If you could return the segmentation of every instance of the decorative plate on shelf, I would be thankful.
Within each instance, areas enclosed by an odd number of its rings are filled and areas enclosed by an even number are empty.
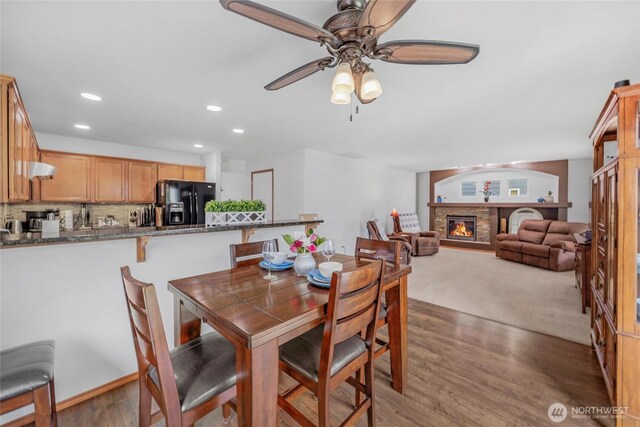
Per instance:
[[[281,264],[271,264],[264,260],[262,260],[259,264],[259,266],[265,269],[268,269],[272,271],[281,271],[289,269],[293,267],[294,263],[294,262],[288,260]]]

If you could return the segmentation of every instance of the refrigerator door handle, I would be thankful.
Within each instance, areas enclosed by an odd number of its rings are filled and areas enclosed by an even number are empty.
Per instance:
[[[197,225],[199,224],[198,219],[199,204],[198,201],[198,195],[197,190],[195,193],[194,191],[195,197],[195,224]]]
[[[193,223],[193,196],[191,192],[189,193],[190,205],[190,219],[189,217],[190,225],[194,224]]]

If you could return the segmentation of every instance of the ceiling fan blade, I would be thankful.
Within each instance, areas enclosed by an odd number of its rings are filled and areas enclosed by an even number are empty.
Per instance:
[[[373,36],[377,38],[392,27],[407,11],[410,7],[414,4],[415,0],[369,0],[360,17],[358,24],[358,29],[364,29],[369,26],[375,30]]]
[[[222,6],[226,9],[256,21],[287,33],[313,41],[325,42],[329,44],[335,44],[338,40],[334,35],[320,27],[295,17],[263,5],[247,0],[220,0]]]
[[[375,57],[382,55],[379,59],[386,62],[395,63],[426,65],[449,64],[464,64],[469,62],[475,58],[479,53],[480,47],[477,45],[449,42],[418,40],[405,40],[403,41],[394,41],[378,45],[373,54]]]
[[[265,90],[277,90],[296,82],[313,74],[321,70],[330,65],[334,61],[334,57],[324,57],[326,58],[319,59],[306,64],[288,73],[265,86]]]
[[[361,104],[367,104],[372,102],[376,100],[377,98],[370,99],[368,100],[362,99],[360,95],[360,91],[362,83],[362,78],[364,74],[364,71],[360,73],[354,73],[354,92]]]

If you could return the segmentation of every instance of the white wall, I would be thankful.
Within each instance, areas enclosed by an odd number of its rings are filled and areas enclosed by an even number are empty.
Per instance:
[[[298,150],[293,150],[253,159],[247,161],[247,171],[249,174],[253,171],[268,169],[274,169],[274,219],[293,219],[298,217],[298,214],[304,212],[304,201],[305,179],[304,167],[305,157],[305,150],[300,149]]]
[[[416,178],[417,180],[417,193],[416,197],[417,211],[418,216],[421,227],[426,231],[429,227],[429,208],[427,205],[430,199],[430,172],[422,172],[417,174]]]
[[[220,151],[213,151],[202,155],[203,164],[206,168],[206,175],[205,177],[207,182],[217,183],[216,188],[216,199],[220,200],[221,194],[221,184],[220,186],[222,168],[221,167],[222,160],[222,156]]]
[[[221,194],[219,198],[221,200],[226,200],[233,199],[237,200],[244,199],[250,199],[251,195],[251,188],[250,177],[248,174],[242,173],[227,172],[223,171],[221,174],[220,183]]]
[[[568,161],[568,200],[573,203],[573,207],[568,209],[568,220],[574,222],[591,223],[589,204],[591,197],[591,176],[593,172],[593,159],[576,159]]]
[[[459,203],[482,202],[484,197],[481,193],[485,181],[490,181],[501,180],[501,186],[500,196],[491,196],[490,200],[493,202],[502,203],[514,202],[518,203],[525,202],[535,202],[540,195],[546,196],[549,189],[553,192],[555,200],[557,201],[559,182],[558,177],[543,173],[534,171],[511,169],[496,169],[494,170],[481,170],[453,176],[435,184],[434,189],[435,194],[434,199],[438,194],[446,197],[446,202],[451,203]],[[508,179],[523,179],[528,179],[528,196],[509,197],[508,192]],[[461,183],[469,181],[476,182],[477,191],[475,196],[464,197],[460,195],[461,189]]]
[[[40,149],[86,154],[119,157],[143,160],[191,165],[203,165],[201,154],[193,154],[124,144],[63,136],[37,132],[36,135]]]
[[[381,166],[364,159],[352,159],[312,150],[306,150],[305,175],[305,212],[316,213],[326,222],[319,227],[320,235],[334,239],[337,247],[344,246],[348,253],[353,253],[356,236],[367,236],[366,221],[377,217],[390,225],[390,213],[393,208],[407,212],[416,212],[416,174],[412,172]]]

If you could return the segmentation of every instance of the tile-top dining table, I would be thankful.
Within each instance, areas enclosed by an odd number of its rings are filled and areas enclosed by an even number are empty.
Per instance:
[[[277,417],[278,369],[278,347],[285,342],[324,322],[329,291],[315,286],[308,282],[305,277],[297,276],[292,269],[273,273],[278,277],[270,283],[263,278],[267,271],[256,265],[237,268],[169,281],[168,289],[174,294],[174,337],[176,345],[185,343],[201,335],[201,322],[207,323],[236,346],[237,392],[238,426],[275,426]],[[406,265],[394,266],[387,264],[383,280],[388,317],[392,386],[397,392],[404,393],[407,380],[407,278],[412,268]],[[335,254],[331,260],[342,262],[344,271],[370,261],[351,256]],[[315,253],[316,260],[319,264],[325,259]]]

